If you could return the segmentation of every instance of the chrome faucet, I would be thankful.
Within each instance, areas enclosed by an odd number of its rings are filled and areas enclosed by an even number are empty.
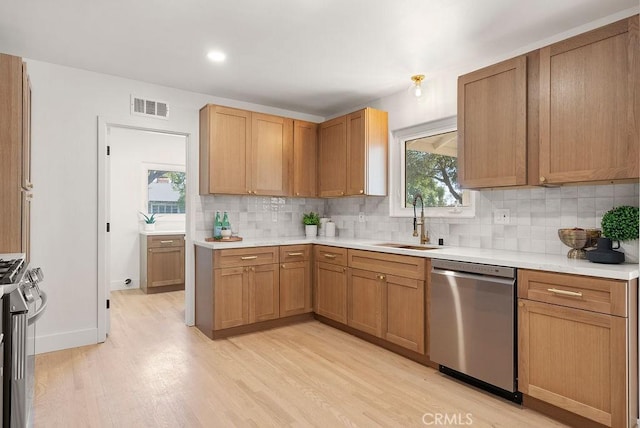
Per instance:
[[[417,225],[420,225],[420,243],[421,245],[429,243],[429,239],[428,232],[425,231],[424,203],[423,198],[421,194],[417,194],[414,198],[413,206],[414,210],[413,229],[413,236],[416,237],[418,236]],[[417,221],[416,206],[419,197],[421,204],[421,209],[420,222]]]

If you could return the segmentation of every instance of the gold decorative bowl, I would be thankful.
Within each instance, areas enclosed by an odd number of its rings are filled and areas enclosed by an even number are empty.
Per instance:
[[[558,235],[561,241],[567,246],[572,248],[567,255],[568,258],[577,259],[586,259],[586,252],[584,248],[592,247],[596,245],[598,239],[601,235],[601,231],[597,229],[566,228],[564,229],[558,229]]]

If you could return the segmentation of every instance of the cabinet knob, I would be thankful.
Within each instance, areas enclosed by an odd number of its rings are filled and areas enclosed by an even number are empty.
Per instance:
[[[343,272],[346,272],[346,268],[343,268]]]
[[[359,194],[363,194],[365,192],[363,190],[359,190]]]
[[[298,192],[296,192],[296,196],[299,196],[301,194]]]
[[[518,306],[520,307],[524,307],[524,303],[522,302],[518,302]]]
[[[33,189],[34,186],[32,185],[34,184],[28,181],[26,184],[26,188],[29,189]]]
[[[285,268],[285,264],[282,264],[281,267],[282,268],[284,269]]]
[[[345,192],[341,191],[340,194],[342,196],[344,196]]]
[[[546,181],[546,177],[542,176],[539,177],[541,183],[547,182]]]
[[[247,193],[250,194],[252,193],[251,190],[247,190]]]

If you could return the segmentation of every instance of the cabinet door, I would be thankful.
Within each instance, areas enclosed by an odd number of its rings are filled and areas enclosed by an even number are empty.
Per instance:
[[[200,194],[214,193],[231,194],[246,194],[250,192],[251,176],[251,170],[247,166],[248,152],[251,142],[251,112],[247,111],[218,106],[209,105],[201,110],[200,123]]]
[[[627,330],[626,318],[520,299],[518,303],[519,362],[519,390],[533,397],[578,414],[607,426],[628,426],[627,408],[628,398],[626,387],[629,361],[626,356]]]
[[[214,269],[214,330],[221,329],[243,325],[249,323],[249,274],[246,267],[236,267],[236,268]]]
[[[318,134],[318,125],[314,123],[294,120],[293,154],[293,196],[302,197],[315,197],[317,194],[317,158]]]
[[[374,272],[355,269],[350,269],[348,276],[348,297],[347,324],[352,327],[378,337],[382,337],[382,295],[385,276]]]
[[[368,108],[348,114],[346,118],[347,144],[347,172],[346,195],[365,195],[387,196],[387,161],[388,139],[388,116],[387,112]]]
[[[522,56],[458,77],[458,176],[459,182],[463,187],[472,188],[523,185],[527,183],[527,142],[526,138],[527,80],[527,56]]]
[[[319,172],[318,176],[319,180],[319,197],[344,196],[346,191],[347,171],[346,125],[346,116],[342,116],[326,122],[320,125],[319,148],[319,159],[318,164]]]
[[[310,261],[300,261],[281,264],[280,271],[280,317],[290,316],[310,312],[312,311],[311,276]]]
[[[33,187],[31,181],[31,86],[29,77],[27,73],[27,67],[23,61],[22,68],[22,145],[22,187],[30,191]]]
[[[419,353],[424,353],[425,335],[425,321],[424,310],[425,306],[424,281],[395,276],[387,274],[385,295],[383,299],[385,303],[383,334],[383,338],[398,345]]]
[[[545,183],[558,183],[638,178],[638,154],[640,118],[640,73],[638,49],[638,15],[540,49],[540,180]]]
[[[251,113],[251,120],[251,149],[249,154],[250,160],[248,173],[251,177],[251,193],[261,195],[286,196],[291,194],[290,179],[291,168],[293,160],[293,120],[281,117],[255,113]]]
[[[280,313],[279,308],[280,297],[279,296],[279,270],[277,264],[269,264],[249,267],[250,283],[249,323],[258,322],[278,318]]]
[[[153,287],[184,284],[185,278],[184,247],[168,247],[164,248],[149,248],[147,260],[147,287]]]
[[[315,313],[345,324],[347,323],[347,275],[345,267],[323,262],[316,262],[315,291]]]
[[[22,215],[21,226],[22,248],[22,252],[26,254],[26,259],[28,263],[30,260],[30,224],[31,202],[33,194],[29,191],[22,190],[22,207],[21,211]]]

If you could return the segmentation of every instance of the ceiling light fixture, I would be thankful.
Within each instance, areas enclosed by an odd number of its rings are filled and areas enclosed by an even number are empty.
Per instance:
[[[409,88],[409,92],[416,98],[421,98],[424,94],[424,90],[422,87],[422,81],[423,81],[425,77],[425,76],[421,74],[419,75],[415,75],[411,76],[411,79],[413,83]]]
[[[221,62],[225,61],[227,55],[220,51],[211,51],[207,53],[207,55],[208,59],[214,62]]]

